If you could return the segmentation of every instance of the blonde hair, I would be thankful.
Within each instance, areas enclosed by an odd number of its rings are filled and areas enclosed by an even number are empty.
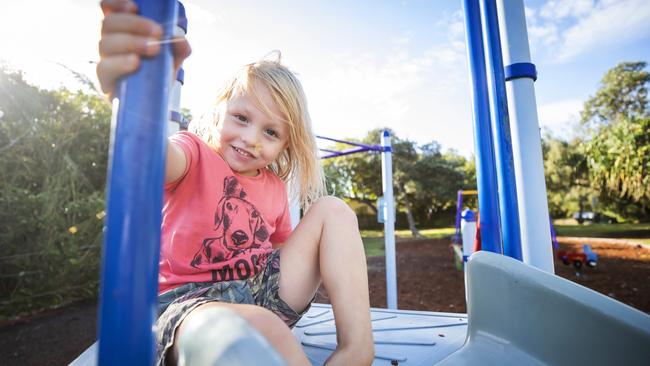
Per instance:
[[[306,98],[300,82],[288,68],[280,64],[279,53],[276,61],[264,60],[244,66],[226,85],[217,96],[216,105],[220,108],[210,125],[195,128],[194,132],[211,146],[217,148],[219,144],[219,133],[217,127],[223,117],[223,103],[244,92],[251,96],[261,110],[268,115],[272,115],[270,108],[262,103],[258,90],[260,85],[268,89],[276,105],[282,114],[281,118],[283,122],[287,124],[289,133],[287,146],[278,157],[268,168],[287,184],[292,200],[299,203],[302,209],[306,209],[317,199],[325,193],[324,174],[319,160],[316,142],[311,126],[311,120],[308,112]]]

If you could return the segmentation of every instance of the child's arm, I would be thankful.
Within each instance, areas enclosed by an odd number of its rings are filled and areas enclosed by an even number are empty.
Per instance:
[[[181,147],[174,143],[168,139],[167,150],[166,166],[165,177],[165,183],[169,183],[177,181],[182,176],[185,171],[187,167],[187,160],[184,152]]]
[[[155,40],[159,40],[162,35],[162,28],[156,23],[146,18],[137,15],[137,5],[129,0],[102,0],[101,6],[105,16],[102,26],[102,35],[99,44],[100,61],[97,66],[97,75],[103,91],[112,99],[117,80],[137,70],[140,64],[140,57],[151,57],[157,55],[160,50],[159,44],[149,42]],[[181,177],[185,170],[187,162],[184,153],[180,147],[170,142],[167,149],[166,171],[165,182],[172,182]],[[191,52],[190,46],[186,39],[173,43],[174,63],[174,68],[176,71]]]

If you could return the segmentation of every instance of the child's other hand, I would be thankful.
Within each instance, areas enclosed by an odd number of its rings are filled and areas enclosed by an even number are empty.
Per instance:
[[[162,27],[153,21],[137,15],[137,5],[129,0],[102,0],[101,7],[105,16],[102,26],[102,34],[99,44],[100,61],[97,66],[97,74],[102,90],[112,97],[117,80],[137,70],[140,64],[140,57],[151,57],[157,55],[160,50],[160,45],[156,41],[162,37]],[[174,70],[178,69],[182,63],[191,53],[191,49],[187,40],[183,38],[181,42],[173,42]]]

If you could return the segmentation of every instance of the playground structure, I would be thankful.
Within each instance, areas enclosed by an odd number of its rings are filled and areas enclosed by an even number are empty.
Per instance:
[[[467,290],[468,314],[422,312],[387,309],[371,309],[376,346],[375,365],[538,364],[644,364],[650,357],[650,317],[630,307],[554,275],[547,208],[533,85],[536,76],[529,55],[522,0],[493,1],[463,0],[471,76],[473,83],[474,122],[482,251],[473,255],[467,265]],[[119,101],[111,144],[107,216],[101,287],[98,342],[74,361],[74,365],[144,365],[153,363],[154,343],[152,327],[155,316],[164,158],[166,134],[161,122],[168,119],[172,61],[168,45],[162,45],[163,51],[156,59],[143,60],[140,71],[124,80],[118,88]],[[336,346],[336,334],[330,305],[315,304],[293,330],[313,364],[322,364]],[[164,25],[166,38],[172,36],[176,15],[176,0],[143,0],[138,3],[141,13]],[[502,62],[499,29],[506,48]],[[257,353],[257,359],[262,365],[271,358]],[[386,221],[393,222],[393,210],[386,210]],[[506,103],[506,90],[511,104]]]
[[[470,256],[476,251],[481,249],[474,246],[480,241],[480,237],[477,236],[478,232],[477,220],[478,212],[468,209],[463,210],[463,196],[473,196],[478,195],[478,191],[474,190],[458,190],[457,195],[457,199],[455,225],[455,232],[451,246],[454,256],[455,265],[458,270],[464,270],[468,261]]]
[[[594,252],[589,244],[583,244],[583,252],[563,250],[560,249],[555,230],[551,223],[551,234],[553,246],[557,257],[564,265],[572,265],[575,269],[576,276],[580,276],[580,272],[584,264],[588,267],[593,268],[597,267],[598,257],[597,253]]]
[[[563,264],[568,265],[573,265],[579,271],[583,264],[594,269],[597,265],[598,257],[596,253],[592,251],[591,246],[587,244],[583,244],[583,253],[571,251],[573,252],[558,250],[557,257],[561,260]]]
[[[479,229],[476,224],[476,217],[479,214],[469,209],[463,209],[463,196],[473,196],[479,193],[475,190],[459,190],[457,196],[457,201],[455,225],[455,232],[452,242],[452,248],[457,269],[462,270],[471,255],[480,249],[480,240]],[[572,265],[576,270],[576,275],[580,276],[580,271],[583,265],[594,269],[597,266],[598,256],[588,244],[583,244],[583,248],[582,252],[566,250],[561,250],[559,246],[555,229],[550,219],[551,241],[557,258],[565,265]]]
[[[325,153],[320,159],[325,159],[338,157],[370,151],[378,152],[382,154],[382,185],[383,195],[378,201],[378,221],[384,224],[385,259],[386,267],[386,296],[388,309],[397,309],[396,259],[395,258],[395,236],[394,232],[395,222],[395,205],[393,193],[392,152],[391,139],[389,131],[383,131],[381,139],[381,145],[369,145],[356,142],[345,141],[322,136],[315,136],[319,139],[345,144],[354,147],[339,151],[321,148],[319,150]],[[290,209],[292,214],[292,226],[295,228],[300,218],[299,213],[299,209],[296,204],[292,204]]]
[[[458,269],[461,269],[468,260],[470,255],[477,249],[474,244],[478,230],[476,222],[477,220],[478,212],[468,209],[463,210],[463,197],[478,195],[478,191],[474,190],[458,190],[457,197],[455,224],[455,233],[452,242],[452,246],[457,264]]]

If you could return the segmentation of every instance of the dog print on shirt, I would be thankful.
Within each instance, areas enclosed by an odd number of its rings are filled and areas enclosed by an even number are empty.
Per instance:
[[[218,203],[214,218],[214,227],[215,235],[204,239],[200,248],[194,256],[190,264],[193,267],[198,268],[207,265],[226,261],[251,251],[251,249],[260,248],[262,244],[268,240],[269,233],[261,214],[252,203],[246,200],[247,194],[234,176],[228,176],[224,180],[223,196]],[[246,263],[245,268],[251,266],[256,270],[257,255],[251,257],[252,263]],[[229,266],[230,277],[223,271],[221,280],[225,280],[232,276],[232,270]],[[250,271],[246,277],[251,275]]]

